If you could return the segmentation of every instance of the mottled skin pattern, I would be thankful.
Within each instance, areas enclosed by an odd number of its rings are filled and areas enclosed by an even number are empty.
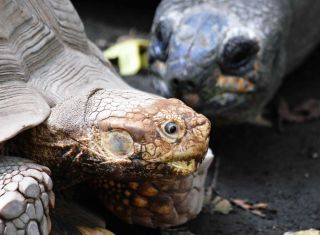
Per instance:
[[[173,210],[172,200],[163,202],[163,198],[170,198],[173,193],[182,190],[185,195],[192,194],[193,177],[188,176],[195,172],[205,156],[208,147],[210,128],[210,122],[202,115],[196,113],[177,99],[166,99],[133,90],[110,90],[96,89],[86,96],[78,96],[68,99],[52,108],[51,114],[46,122],[19,135],[6,144],[11,154],[30,158],[49,167],[52,171],[57,189],[62,189],[84,181],[94,185],[99,189],[103,189],[105,193],[100,192],[107,208],[112,211],[118,201],[110,199],[110,192],[105,188],[112,187],[107,183],[114,182],[123,190],[137,189],[140,184],[144,194],[151,193],[155,202],[151,205],[146,205],[141,198],[137,197],[131,202],[135,205],[145,208],[145,213],[149,211],[158,211],[155,207],[162,208],[166,205],[167,210]],[[128,221],[154,227],[166,227],[183,223],[192,218],[199,212],[199,206],[189,205],[183,205],[188,212],[182,219],[177,213],[169,220],[162,219],[163,213],[168,215],[169,211],[161,212],[154,216],[154,222],[146,221],[146,214],[136,215],[133,221],[129,219],[132,213],[115,213]],[[176,131],[171,134],[166,132],[166,126],[169,122],[176,125]],[[183,191],[180,187],[172,188],[177,180],[187,188]],[[147,185],[153,181],[157,189]],[[181,201],[177,200],[177,210],[184,210],[178,205]],[[169,192],[164,190],[171,187]],[[196,207],[195,211],[189,207]],[[156,185],[162,182],[163,186]]]
[[[320,39],[320,31],[318,27],[312,27],[320,23],[320,3],[314,1],[282,0],[163,0],[157,10],[152,29],[152,42],[150,48],[150,57],[154,64],[155,70],[161,75],[162,79],[155,82],[160,94],[170,97],[175,96],[180,98],[193,107],[212,117],[221,123],[232,122],[254,121],[281,84],[283,76],[297,66]]]

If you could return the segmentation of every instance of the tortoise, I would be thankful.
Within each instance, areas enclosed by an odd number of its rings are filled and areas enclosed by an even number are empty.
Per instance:
[[[206,117],[196,112],[177,99],[167,99],[137,90],[124,83],[106,60],[102,57],[99,49],[86,37],[82,22],[69,0],[32,0],[28,1],[0,0],[0,140],[2,151],[0,158],[0,234],[48,234],[50,230],[50,207],[54,206],[53,184],[49,174],[53,173],[54,191],[63,190],[83,182],[97,190],[105,206],[122,218],[131,223],[136,223],[152,227],[166,227],[182,223],[199,213],[200,200],[203,195],[203,181],[210,159],[203,161],[207,151],[211,124]],[[202,166],[197,170],[203,160]]]
[[[268,101],[272,98],[282,82],[284,76],[297,67],[320,40],[320,29],[314,26],[320,24],[320,2],[312,1],[286,0],[227,0],[223,1],[215,0],[162,0],[156,11],[151,32],[150,58],[157,73],[162,77],[154,81],[159,93],[169,97],[175,96],[180,98],[192,107],[201,112],[212,117],[219,123],[227,123],[256,122],[261,116],[262,111]]]

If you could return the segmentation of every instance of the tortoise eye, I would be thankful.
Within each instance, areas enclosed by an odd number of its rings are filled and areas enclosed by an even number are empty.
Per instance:
[[[174,120],[176,121],[169,120],[171,121],[164,122],[161,126],[159,132],[161,136],[163,139],[164,140],[169,143],[175,143],[179,141],[184,135],[186,130],[186,127],[183,121],[179,120],[179,121]]]
[[[171,135],[176,133],[178,129],[177,124],[173,122],[170,122],[165,125],[165,130],[167,134]]]

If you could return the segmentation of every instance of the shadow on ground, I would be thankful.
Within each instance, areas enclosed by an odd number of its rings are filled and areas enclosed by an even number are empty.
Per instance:
[[[196,219],[180,229],[196,234],[282,234],[287,231],[309,228],[320,228],[320,121],[315,121],[298,125],[286,124],[284,133],[279,133],[276,128],[269,128],[245,125],[216,128],[213,121],[213,129],[211,145],[216,155],[221,160],[219,179],[217,189],[218,193],[227,198],[237,198],[246,199],[253,203],[258,202],[268,203],[270,207],[278,211],[269,219],[263,219],[237,208],[230,215],[210,214],[203,213]],[[145,5],[125,5],[123,0],[109,5],[106,0],[95,4],[81,3],[77,1],[75,5],[84,21],[88,34],[94,41],[101,39],[115,40],[119,35],[128,33],[131,28],[135,28],[138,33],[147,33],[151,23],[156,1],[151,1]],[[287,78],[278,95],[284,98],[293,106],[311,97],[320,99],[320,48],[313,53],[303,66]],[[109,216],[107,220],[108,228],[119,234],[158,234],[161,232],[128,225]]]

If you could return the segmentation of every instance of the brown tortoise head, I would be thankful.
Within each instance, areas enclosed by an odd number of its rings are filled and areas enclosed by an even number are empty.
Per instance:
[[[202,160],[207,150],[208,146],[210,127],[210,123],[204,116],[197,113],[177,99],[165,99],[147,94],[136,93],[135,91],[114,91],[110,92],[104,91],[99,91],[91,98],[92,100],[87,107],[87,113],[90,113],[92,122],[88,121],[91,127],[91,137],[88,143],[88,150],[97,154],[88,154],[99,159],[103,162],[108,162],[115,166],[115,176],[122,178],[158,177],[188,175],[195,171],[198,165]],[[113,95],[117,95],[118,99],[105,104],[100,103],[96,106],[98,100],[104,100]],[[93,114],[97,110],[103,106],[103,110],[99,111],[97,115]]]
[[[112,178],[129,180],[133,179],[184,176],[189,175],[195,171],[205,155],[208,147],[210,127],[209,120],[196,112],[177,99],[166,99],[135,90],[107,90],[100,89],[92,91],[89,95],[78,96],[65,101],[53,108],[50,117],[42,126],[35,128],[38,132],[35,136],[44,136],[38,142],[56,150],[64,149],[52,160],[52,151],[50,151],[51,167],[54,167],[56,159],[72,161],[72,170],[82,171],[87,174],[93,174],[108,179]],[[38,131],[46,130],[41,135]]]

